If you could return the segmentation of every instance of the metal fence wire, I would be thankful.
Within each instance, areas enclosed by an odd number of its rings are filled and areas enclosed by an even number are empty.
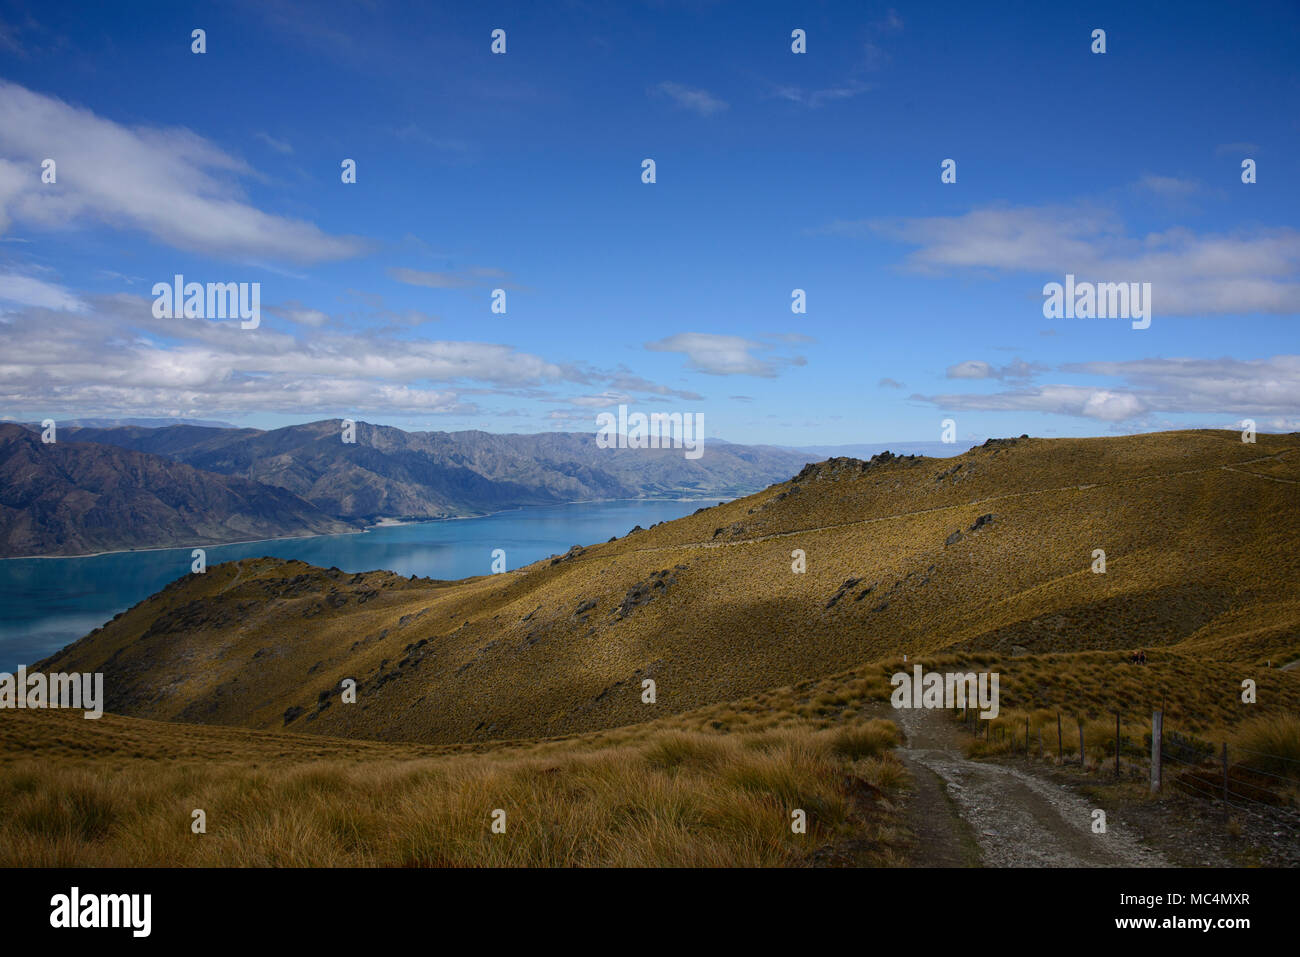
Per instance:
[[[1090,746],[1101,749],[1107,764],[1114,758],[1117,776],[1121,757],[1131,766],[1145,761],[1152,774],[1152,791],[1170,785],[1185,794],[1222,805],[1300,833],[1300,810],[1286,806],[1287,795],[1269,788],[1300,790],[1300,774],[1292,777],[1254,765],[1278,762],[1274,766],[1300,766],[1296,758],[1223,743],[1217,745],[1191,733],[1164,727],[1161,712],[1153,712],[1151,727],[1144,735],[1145,748],[1138,747],[1131,738],[1132,722],[1125,733],[1122,717],[1116,714],[1115,734],[1108,734],[1098,743],[1095,732]],[[1056,745],[1059,760],[1065,762],[1065,753],[1079,752],[1078,765],[1085,766],[1089,743],[1084,740],[1082,719],[1067,719],[1058,711]],[[1032,745],[1028,718],[1022,730],[1014,727],[1008,736],[1005,728],[985,728],[985,741],[1000,742],[1010,738],[1012,748],[1028,757]],[[1051,728],[1045,738],[1040,724],[1040,753],[1051,751]],[[1159,748],[1151,747],[1157,727],[1161,730]],[[1152,757],[1160,762],[1160,768],[1150,768]],[[1174,773],[1166,783],[1164,772],[1166,768]]]

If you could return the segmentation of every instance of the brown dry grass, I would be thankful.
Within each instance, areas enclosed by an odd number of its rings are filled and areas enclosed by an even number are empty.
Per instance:
[[[247,754],[202,761],[182,757],[166,763],[117,755],[109,774],[107,758],[53,761],[13,747],[0,770],[0,866],[796,866],[816,862],[818,854],[852,839],[858,849],[853,863],[879,866],[901,862],[896,796],[904,780],[901,764],[889,753],[897,734],[889,722],[863,720],[827,732],[796,722],[768,732],[730,734],[673,728],[648,730],[621,744],[542,742],[530,747],[422,756],[368,754],[363,760],[338,753],[305,759],[292,746],[308,751],[318,746],[310,737],[282,741]],[[207,833],[191,833],[191,811],[206,811]],[[807,834],[790,829],[793,809],[806,811]],[[491,832],[494,810],[505,810],[505,834]]]

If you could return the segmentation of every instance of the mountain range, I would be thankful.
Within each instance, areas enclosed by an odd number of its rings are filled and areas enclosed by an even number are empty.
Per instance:
[[[198,546],[237,541],[346,532],[352,528],[287,490],[235,476],[218,475],[163,457],[112,446],[66,442],[43,443],[37,433],[16,425],[0,425],[0,556],[75,555],[137,547]]]
[[[680,449],[600,449],[591,434],[496,435],[484,432],[412,432],[358,421],[352,443],[345,441],[342,420],[327,420],[273,430],[177,425],[160,428],[137,426],[61,426],[55,443],[43,444],[35,432],[16,425],[0,426],[0,539],[1,557],[78,554],[115,549],[178,546],[357,530],[382,519],[413,521],[469,516],[523,506],[634,498],[728,498],[751,492],[797,471],[808,457],[795,451],[711,441],[700,459],[687,459]]]

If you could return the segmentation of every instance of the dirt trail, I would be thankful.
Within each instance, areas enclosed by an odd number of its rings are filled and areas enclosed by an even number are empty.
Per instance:
[[[963,755],[957,730],[943,713],[921,709],[898,709],[893,716],[908,738],[899,753],[912,772],[915,784],[909,803],[909,824],[917,838],[915,866],[1146,867],[1169,866],[1161,855],[1140,844],[1113,814],[1108,815],[1106,834],[1092,833],[1092,807],[1085,799],[1025,771],[1000,763],[970,761]]]
[[[242,559],[235,562],[237,570],[233,579],[224,586],[218,595],[223,595],[232,589],[242,578],[243,568]]]

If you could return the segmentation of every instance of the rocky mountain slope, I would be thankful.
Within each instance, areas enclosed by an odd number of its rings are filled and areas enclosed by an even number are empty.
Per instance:
[[[37,434],[17,425],[0,425],[0,556],[73,555],[141,547],[194,546],[282,537],[347,532],[357,526],[333,518],[289,491],[239,477],[218,475],[161,457],[96,443],[60,441],[44,445]]]
[[[799,452],[706,440],[702,457],[688,460],[680,449],[600,449],[592,434],[558,433],[501,436],[484,432],[414,432],[357,422],[355,443],[343,442],[341,420],[327,420],[269,431],[178,426],[161,429],[122,428],[65,430],[68,441],[100,442],[165,456],[204,470],[282,487],[343,521],[372,521],[379,518],[422,519],[478,514],[512,507],[582,501],[689,495],[726,497],[751,492],[797,471],[808,459]]]

